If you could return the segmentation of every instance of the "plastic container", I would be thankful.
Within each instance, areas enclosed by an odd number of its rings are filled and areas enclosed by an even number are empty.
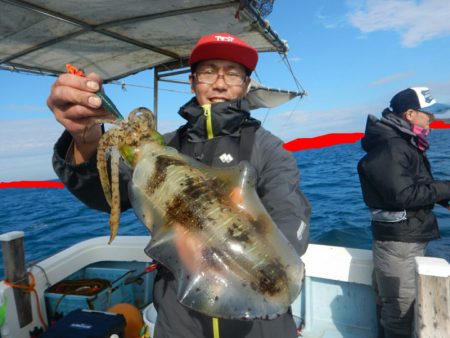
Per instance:
[[[106,288],[94,295],[89,296],[54,293],[47,290],[45,293],[45,297],[47,308],[47,313],[49,318],[56,319],[61,316],[65,316],[70,312],[77,309],[89,309],[93,310],[104,311],[111,306],[118,303],[127,303],[134,304],[134,297],[132,285],[125,285],[126,278],[130,276],[130,270],[123,269],[91,267],[87,267],[69,276],[65,281],[69,280],[92,279],[103,279],[111,281],[111,287]]]
[[[154,330],[156,322],[157,314],[156,310],[152,302],[143,310],[143,317],[145,325],[149,328],[150,332],[150,337],[154,337]]]
[[[134,305],[141,309],[145,308],[148,305],[153,301],[153,286],[156,270],[145,274],[141,276],[140,280],[131,284],[133,289],[134,297]],[[108,261],[101,261],[103,262],[98,262],[91,266],[106,268],[113,268],[124,269],[133,271],[134,272],[125,278],[127,279],[139,276],[143,272],[145,268],[149,266],[153,262],[142,262],[132,261],[128,262]]]

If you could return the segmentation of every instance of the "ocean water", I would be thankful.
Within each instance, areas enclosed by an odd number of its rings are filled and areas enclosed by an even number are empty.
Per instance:
[[[363,202],[356,167],[358,160],[364,155],[359,142],[354,144],[338,145],[326,148],[302,151],[294,154],[301,174],[301,188],[310,201],[313,207],[311,222],[311,243],[324,244],[366,249],[371,247],[371,237],[369,213]],[[32,264],[83,240],[98,236],[109,235],[108,214],[90,209],[77,200],[65,189],[0,189],[0,233],[17,230],[25,231],[25,251],[27,263]],[[430,137],[431,147],[428,153],[435,179],[450,180],[450,157],[447,152],[450,136],[450,130],[434,130]],[[436,205],[435,211],[440,225],[441,239],[430,243],[427,255],[441,257],[450,261],[450,211]],[[149,232],[137,219],[132,210],[123,213],[119,235],[145,235]],[[0,250],[0,279],[3,278],[3,258]]]

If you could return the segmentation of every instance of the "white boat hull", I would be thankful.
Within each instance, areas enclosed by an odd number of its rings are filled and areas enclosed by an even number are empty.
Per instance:
[[[369,338],[377,336],[377,326],[375,312],[375,295],[371,286],[372,264],[371,251],[339,247],[310,244],[306,253],[302,258],[306,268],[306,275],[303,289],[300,295],[292,305],[292,312],[298,324],[302,326],[302,337],[307,338],[319,337],[328,338]],[[39,296],[42,313],[46,316],[44,293],[45,289],[90,264],[107,261],[124,262],[138,262],[149,263],[150,259],[143,251],[149,240],[147,236],[118,236],[112,245],[108,245],[108,237],[99,237],[81,242],[36,264],[31,270],[36,280],[35,288]],[[32,322],[20,329],[12,288],[0,281],[0,298],[8,298],[8,307],[6,323],[11,338],[28,338],[30,332],[36,327],[42,326],[38,318],[37,307],[34,297],[32,297]]]

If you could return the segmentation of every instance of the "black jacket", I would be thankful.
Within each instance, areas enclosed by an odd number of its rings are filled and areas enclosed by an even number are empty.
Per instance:
[[[299,189],[299,175],[297,166],[292,154],[282,148],[282,141],[260,126],[260,122],[250,117],[246,100],[241,100],[212,104],[212,123],[215,138],[208,139],[203,111],[194,98],[181,108],[179,114],[186,119],[187,123],[175,132],[164,135],[166,143],[174,145],[183,153],[190,155],[202,162],[217,167],[236,165],[239,159],[240,142],[242,131],[249,127],[254,128],[254,139],[249,160],[257,174],[257,192],[263,204],[279,228],[300,255],[306,251],[309,237],[309,220],[311,209],[308,201]],[[155,337],[178,337],[189,338],[212,337],[212,326],[211,318],[186,308],[176,301],[176,284],[171,273],[162,267],[157,275],[154,287],[154,302],[158,312],[158,318]],[[89,207],[109,212],[109,207],[104,198],[97,171],[95,156],[87,164],[75,165],[63,161],[72,138],[66,131],[55,146],[53,165],[56,172],[62,181],[71,192]],[[221,338],[244,337],[252,338],[275,337],[296,337],[295,328],[291,314],[284,314],[272,321],[257,320],[249,322],[234,320],[221,320],[219,325]],[[127,194],[127,184],[132,174],[123,166],[121,170],[120,190],[123,210],[131,206]],[[225,163],[219,159],[224,154],[232,155],[233,161]],[[300,226],[304,232],[299,231]]]
[[[361,142],[363,149],[368,153],[358,162],[358,170],[364,201],[369,208],[390,211],[401,211],[406,210],[407,219],[397,222],[383,222],[372,220],[372,231],[374,239],[384,241],[423,242],[439,238],[439,232],[436,218],[432,210],[435,203],[445,203],[450,197],[450,183],[445,181],[437,181],[433,179],[429,162],[424,152],[418,149],[416,136],[410,131],[409,123],[392,113],[387,108],[383,113],[383,117],[379,120],[375,116],[369,115],[367,122],[365,135]]]

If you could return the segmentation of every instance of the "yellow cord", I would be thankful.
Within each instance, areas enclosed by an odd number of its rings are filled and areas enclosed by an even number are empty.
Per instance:
[[[213,317],[212,319],[213,325],[213,336],[214,338],[218,338],[220,337],[219,334],[219,323],[218,318]]]

